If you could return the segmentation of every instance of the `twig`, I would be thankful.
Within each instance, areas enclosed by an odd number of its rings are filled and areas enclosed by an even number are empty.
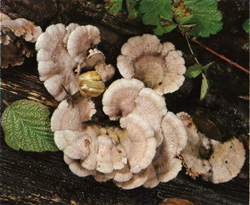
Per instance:
[[[4,104],[8,107],[10,107],[9,103],[4,99],[2,100]]]
[[[201,47],[215,55],[225,61],[238,68],[249,74],[250,74],[250,71],[247,69],[238,64],[237,63],[232,61],[224,56],[218,53],[212,49],[203,44],[197,40],[193,38],[191,40],[195,43],[199,45]]]
[[[200,64],[194,53],[190,44],[190,42],[187,36],[185,35],[184,35],[186,39],[189,49],[195,60],[197,64]]]

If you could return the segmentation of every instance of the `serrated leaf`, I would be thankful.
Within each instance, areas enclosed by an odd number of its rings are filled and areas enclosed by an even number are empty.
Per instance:
[[[21,150],[28,151],[40,152],[45,151],[58,151],[53,139],[53,134],[50,127],[50,113],[47,107],[40,103],[28,100],[20,100],[15,102],[9,107],[5,110],[1,118],[1,122],[5,136],[5,140],[8,146],[16,150],[23,149]]]
[[[186,71],[185,76],[189,78],[195,78],[201,74],[202,72],[203,66],[199,64],[195,64],[195,65],[188,67],[190,68]]]
[[[126,0],[126,6],[129,14],[129,18],[133,19],[138,17],[140,15],[139,8],[138,9],[139,5],[139,2],[136,0]]]
[[[203,77],[201,87],[200,100],[203,100],[205,97],[207,93],[209,86],[209,82],[204,74],[202,74],[202,79]]]
[[[250,31],[250,19],[248,19],[244,22],[243,26],[242,26],[245,31],[245,32],[249,33]]]
[[[105,9],[111,14],[117,14],[122,8],[122,6],[123,0],[105,0]]]
[[[216,34],[218,32],[222,29],[223,23],[221,22],[222,16],[221,12],[217,9],[218,6],[216,0],[184,0],[184,2],[188,9],[191,9],[193,12],[193,17],[189,20],[184,23],[189,24],[196,24],[196,27],[191,31],[190,32],[191,35],[197,37],[209,37],[211,33],[212,34]]]
[[[193,19],[193,11],[187,7],[184,3],[184,0],[175,0],[172,4],[171,9],[174,15],[174,17],[176,21],[179,25],[185,25],[185,23],[191,19],[192,17]],[[193,25],[195,25],[194,23]],[[188,26],[187,24],[186,26]]]
[[[145,25],[153,25],[157,27],[153,30],[156,35],[161,35],[164,33],[169,32],[178,26],[172,21],[173,15],[171,11],[171,7],[170,0],[142,0],[140,4],[139,10],[143,15],[142,20]]]

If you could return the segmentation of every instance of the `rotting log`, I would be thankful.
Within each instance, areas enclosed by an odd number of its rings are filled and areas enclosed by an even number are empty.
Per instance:
[[[153,189],[140,188],[129,191],[125,191],[117,187],[110,182],[104,183],[98,183],[92,177],[80,178],[72,174],[63,160],[61,152],[52,153],[48,152],[44,153],[18,152],[9,148],[4,141],[3,131],[1,129],[1,147],[0,151],[1,175],[1,203],[6,204],[24,203],[29,204],[129,204],[156,204],[164,198],[173,197],[187,199],[196,204],[248,204],[249,199],[248,188],[248,158],[240,175],[228,183],[216,185],[198,179],[195,181],[185,174],[184,169],[176,179],[168,183],[163,183]],[[211,88],[205,100],[199,102],[199,92],[201,79],[187,80],[179,91],[165,96],[168,109],[175,112],[184,111],[198,115],[213,122],[221,132],[223,141],[233,136],[248,135],[248,102],[238,96],[248,96],[248,76],[204,50],[197,45],[193,45],[195,52],[203,64],[216,61],[208,72],[211,83]],[[66,24],[73,22],[96,25],[101,31],[102,43],[98,46],[106,55],[108,63],[116,64],[116,59],[120,52],[121,45],[131,36],[137,35],[151,31],[150,27],[143,26],[139,20],[129,20],[124,12],[115,17],[106,13],[101,0],[97,1],[77,0],[70,1],[62,0],[45,0],[42,4],[36,0],[2,0],[2,11],[7,13],[13,18],[23,17],[34,21],[44,29],[52,23],[60,22]],[[207,39],[200,39],[206,44],[246,67],[248,66],[248,51],[243,49],[248,42],[248,37],[241,29],[241,24],[248,15],[248,1],[244,0],[231,1],[221,0],[220,8],[225,16],[231,16],[224,19],[224,29],[218,34]],[[35,58],[26,59],[22,66],[1,70],[1,99],[6,100],[9,104],[20,99],[29,99],[39,101],[49,106],[52,112],[58,104],[48,93],[39,79]],[[179,33],[173,32],[162,37],[161,40],[168,40],[174,43],[178,49],[183,51],[187,66],[191,66],[194,62],[183,37]],[[5,103],[1,103],[2,113],[6,107]],[[248,150],[248,140],[246,136],[244,142]],[[120,78],[119,73],[114,78]],[[232,27],[236,33],[231,32]]]

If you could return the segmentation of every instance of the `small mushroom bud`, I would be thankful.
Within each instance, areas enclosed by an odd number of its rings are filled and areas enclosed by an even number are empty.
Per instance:
[[[80,93],[84,96],[95,97],[99,96],[100,95],[104,92],[105,88],[105,85],[100,76],[96,71],[89,71],[85,73],[84,73],[79,76],[78,85]]]

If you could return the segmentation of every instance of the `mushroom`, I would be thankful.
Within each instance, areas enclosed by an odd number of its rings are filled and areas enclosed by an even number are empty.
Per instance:
[[[134,110],[135,106],[135,100],[138,95],[140,91],[144,86],[142,82],[138,80],[134,79],[120,79],[113,82],[104,93],[102,101],[103,106],[103,110],[106,115],[108,115],[111,120],[117,120],[122,117],[126,116]]]
[[[131,112],[134,114],[140,115],[140,117],[147,121],[154,131],[154,135],[157,141],[157,147],[161,144],[163,139],[161,127],[161,121],[163,117],[167,112],[167,110],[165,100],[162,96],[158,95],[154,90],[148,88],[144,88],[139,92],[138,96],[135,101],[136,102],[135,109]]]
[[[148,167],[152,161],[155,155],[156,149],[156,140],[154,137],[154,132],[146,121],[142,119],[139,115],[131,114],[126,117],[121,119],[120,121],[121,125],[122,128],[126,129],[127,133],[127,135],[121,143],[123,146],[127,154],[128,161],[130,166],[130,171],[133,173],[138,173],[142,170]]]
[[[148,169],[145,169],[140,172],[136,174],[133,174],[132,178],[128,181],[124,182],[115,182],[115,184],[119,187],[123,188],[124,189],[133,189],[138,187],[142,185],[147,181],[148,175]]]
[[[81,98],[75,102],[74,107],[70,106],[68,102],[65,100],[60,103],[58,107],[54,112],[51,118],[51,128],[53,132],[62,130],[66,130],[81,131],[82,129],[82,122],[84,122],[90,120],[91,118],[96,112],[94,103],[88,98]]]
[[[89,49],[89,54],[87,57],[86,62],[87,66],[92,67],[94,67],[96,71],[101,77],[104,83],[105,82],[109,80],[114,76],[115,70],[113,66],[109,64],[110,65],[105,64],[105,58],[104,54],[100,51],[96,49],[90,50]]]
[[[242,143],[236,138],[233,138],[227,142],[221,143],[218,141],[207,138],[204,134],[200,133],[193,122],[191,116],[186,113],[182,112],[177,115],[182,121],[185,126],[188,136],[188,141],[186,146],[181,153],[182,159],[187,169],[187,172],[195,179],[196,177],[201,175],[204,180],[213,182],[214,183],[221,183],[229,181],[238,175],[240,171],[244,164],[245,158],[245,150]]]
[[[80,177],[84,177],[95,174],[95,172],[84,169],[77,160],[73,159],[69,157],[65,154],[64,155],[64,160],[66,164],[68,164],[71,171],[71,172]]]
[[[186,147],[184,149],[181,154],[182,159],[186,168],[187,168],[187,172],[191,177],[195,179],[197,176],[202,175],[208,175],[211,169],[211,165],[207,159],[200,155],[200,150],[204,148],[208,152],[209,152],[211,148],[211,144],[209,140],[208,142],[203,134],[202,136],[198,131],[195,125],[192,120],[191,116],[186,113],[182,112],[177,114],[179,115],[178,116],[182,121],[184,125],[188,135],[188,139]],[[204,144],[205,146],[202,145]]]
[[[210,176],[208,180],[216,184],[221,183],[228,182],[239,174],[244,164],[245,160],[245,154],[246,156],[245,150],[242,143],[236,138],[232,138],[232,139],[222,144],[215,141],[216,140],[211,140],[212,145],[214,150],[213,153],[209,159],[209,163],[211,164],[212,170],[212,176]]]
[[[187,134],[184,127],[182,123],[177,116],[170,112],[168,112],[164,117],[162,121],[163,136],[164,136],[162,144],[157,148],[157,151],[152,163],[155,169],[156,177],[159,182],[167,182],[175,178],[181,169],[182,168],[181,161],[178,157],[181,151],[185,147],[187,140]],[[150,181],[156,180],[151,175]]]
[[[86,58],[88,49],[89,49],[93,46],[98,44],[100,41],[100,32],[98,28],[94,26],[90,25],[85,25],[87,26],[81,26],[77,27],[74,31],[72,31],[68,39],[67,46],[68,52],[71,57],[78,63],[80,64],[80,65],[84,63]]]
[[[61,131],[56,131],[54,137],[55,144],[56,144],[59,149],[63,151],[66,155],[73,159],[83,159],[87,157],[89,155],[91,146],[90,146],[95,139],[92,139],[89,135],[85,135],[84,133],[80,131],[63,130]]]
[[[31,43],[35,42],[42,31],[40,27],[39,26],[35,26],[34,23],[23,18],[20,18],[13,20],[10,18],[5,14],[1,12],[0,11],[1,21],[1,39],[0,41],[2,49],[1,57],[1,67],[6,69],[9,65],[14,66],[21,65],[24,61],[25,57],[29,57],[33,55],[33,49],[31,45]]]
[[[165,43],[162,45],[157,37],[153,35],[147,34],[142,35],[144,36],[138,36],[130,38],[122,47],[121,51],[121,55],[117,59],[117,66],[120,72],[123,77],[128,79],[135,78],[142,80],[146,86],[151,88],[155,90],[162,95],[167,93],[171,93],[179,89],[183,83],[185,78],[183,76],[186,70],[185,63],[181,51],[176,51],[174,45],[169,42]]]
[[[37,41],[36,46],[37,53],[38,69],[41,81],[45,81],[44,84],[49,93],[58,101],[62,101],[69,95],[71,96],[79,93],[83,87],[83,81],[86,82],[86,75],[88,78],[87,80],[91,80],[90,85],[86,85],[89,92],[85,93],[81,92],[85,96],[89,94],[93,88],[99,88],[98,85],[102,85],[98,91],[98,95],[102,93],[104,89],[104,83],[99,81],[108,81],[114,74],[114,68],[110,65],[106,65],[104,61],[105,59],[104,54],[97,50],[93,51],[89,54],[88,50],[100,42],[100,33],[98,28],[90,25],[84,26],[80,26],[77,24],[71,23],[66,27],[62,24],[58,24],[49,26],[44,33],[41,34]],[[83,68],[94,69],[96,66],[99,73],[94,75],[94,70],[89,75],[80,73]],[[97,82],[97,77],[101,79]],[[99,84],[93,84],[94,81]],[[104,67],[102,69],[98,67]]]
[[[37,53],[38,69],[41,81],[45,81],[44,84],[49,93],[58,101],[61,101],[66,98],[67,94],[64,90],[62,84],[71,96],[78,91],[78,75],[73,72],[73,70],[77,63],[69,54],[66,47],[66,38],[72,31],[72,29],[68,29],[62,24],[56,24],[48,27],[45,32],[40,35],[37,41],[36,46]],[[67,26],[71,28],[71,25]]]

